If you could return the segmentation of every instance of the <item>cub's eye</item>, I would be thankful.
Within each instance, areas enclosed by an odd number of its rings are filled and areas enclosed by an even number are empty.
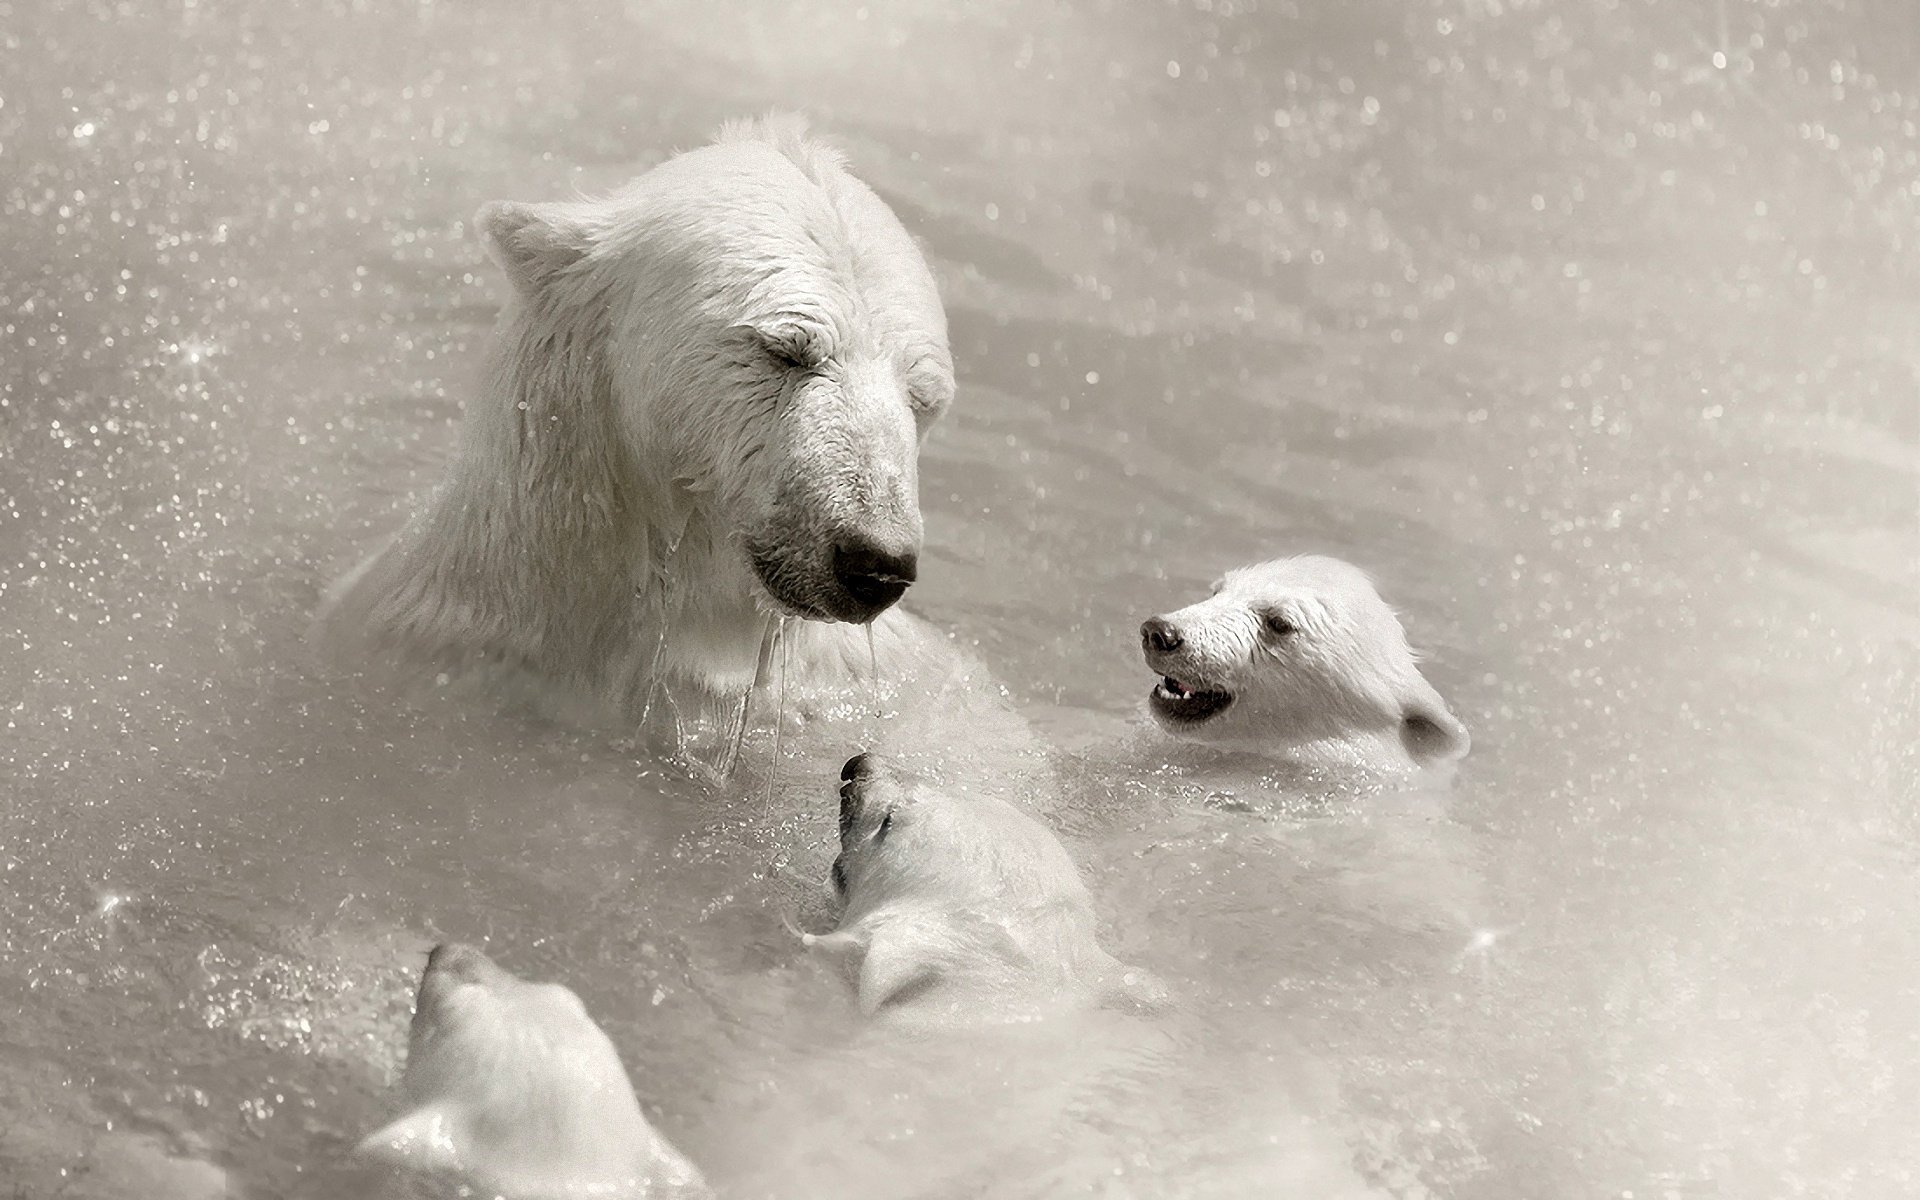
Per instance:
[[[891,811],[884,815],[874,837],[876,841],[883,840],[890,830],[892,822],[893,815]]]
[[[1283,614],[1277,611],[1267,612],[1263,617],[1263,623],[1267,631],[1277,637],[1283,637],[1291,635],[1297,632],[1297,627]]]

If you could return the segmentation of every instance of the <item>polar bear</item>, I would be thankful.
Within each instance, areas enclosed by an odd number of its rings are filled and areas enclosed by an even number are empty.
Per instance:
[[[1361,569],[1336,558],[1308,554],[1235,569],[1217,581],[1209,598],[1143,622],[1141,636],[1146,664],[1163,678],[1149,693],[1148,706],[1159,725],[1182,738],[1235,749],[1391,769],[1409,769],[1450,762],[1468,753],[1468,732],[1420,672],[1400,622]]]
[[[470,945],[444,944],[433,949],[419,987],[402,1084],[409,1111],[360,1142],[359,1159],[386,1170],[394,1183],[440,1183],[464,1195],[471,1186],[510,1200],[587,1197],[634,1200],[709,1196],[699,1172],[646,1122],[615,1048],[569,988],[520,980]]]
[[[806,945],[837,959],[854,978],[858,1006],[864,1014],[901,1013],[913,1020],[946,1023],[1025,1019],[1081,1003],[1107,1001],[1150,1007],[1163,1003],[1165,989],[1150,973],[1115,961],[1097,942],[1092,900],[1067,850],[1046,827],[1003,799],[911,785],[880,755],[862,753],[845,762],[840,790],[840,848],[830,875],[845,908],[833,933],[801,936]]]
[[[482,243],[514,288],[489,350],[484,384],[467,411],[459,455],[439,493],[393,542],[334,585],[320,621],[328,640],[371,642],[375,655],[439,671],[482,665],[532,675],[559,692],[635,712],[662,680],[708,697],[742,695],[760,674],[775,625],[785,627],[785,653],[796,671],[852,669],[928,641],[891,607],[915,580],[923,526],[916,493],[918,447],[955,392],[945,315],[926,261],[890,209],[792,116],[729,124],[713,144],[673,157],[602,200],[486,204],[474,220]]]

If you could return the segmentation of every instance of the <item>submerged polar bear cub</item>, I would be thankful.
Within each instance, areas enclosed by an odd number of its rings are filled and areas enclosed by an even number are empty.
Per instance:
[[[846,904],[836,930],[826,935],[802,935],[808,946],[838,956],[855,977],[858,1005],[868,1016],[886,1010],[947,1021],[1020,1020],[1079,1003],[1113,1001],[1153,1004],[1164,998],[1161,984],[1147,972],[1117,962],[1097,943],[1092,899],[1064,847],[1046,827],[1004,800],[906,784],[880,756],[861,753],[844,764],[840,792],[840,851],[832,867],[833,885]]]
[[[560,985],[524,982],[469,945],[445,944],[432,951],[419,988],[402,1085],[410,1110],[362,1141],[358,1154],[407,1185],[441,1185],[461,1196],[477,1185],[487,1195],[516,1199],[594,1197],[624,1200],[707,1197],[709,1193],[697,1171],[645,1121],[616,1050],[572,991]]]
[[[468,407],[462,447],[443,489],[393,544],[337,583],[322,619],[333,639],[366,639],[385,652],[442,668],[488,663],[527,671],[566,690],[634,710],[656,680],[689,684],[710,694],[737,694],[752,684],[774,621],[792,616],[786,649],[799,669],[868,663],[868,642],[848,625],[875,621],[914,583],[923,527],[917,499],[917,449],[955,390],[944,313],[926,262],[891,210],[792,116],[730,125],[714,144],[673,157],[606,199],[541,204],[489,203],[475,217],[480,239],[515,289],[494,336],[483,388]],[[901,650],[907,628],[899,617],[882,622],[881,653]]]
[[[1336,558],[1307,555],[1230,570],[1205,600],[1146,621],[1140,629],[1147,665],[1164,677],[1149,695],[1149,707],[1160,725],[1181,737],[1238,749],[1391,767],[1423,766],[1458,759],[1469,750],[1469,734],[1421,674],[1400,622],[1359,568]]]

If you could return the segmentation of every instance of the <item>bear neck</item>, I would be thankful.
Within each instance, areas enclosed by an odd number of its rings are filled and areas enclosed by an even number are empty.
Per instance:
[[[1371,774],[1399,774],[1416,768],[1400,736],[1398,722],[1370,704],[1340,697],[1316,697],[1312,701],[1242,713],[1232,731],[1214,739],[1201,739],[1231,753],[1247,753],[1315,769],[1356,770]]]
[[[1400,774],[1413,771],[1417,765],[1407,752],[1397,732],[1397,727],[1376,729],[1352,730],[1337,734],[1325,734],[1302,738],[1288,742],[1283,751],[1284,756],[1303,765],[1356,769],[1379,774]]]
[[[633,578],[647,576],[653,539],[616,424],[602,315],[564,323],[534,305],[506,317],[494,344],[479,402],[469,409],[459,467],[405,550],[406,568],[396,594],[398,623],[429,645],[478,646],[483,656],[580,683],[594,680],[618,657],[632,615]]]
[[[610,366],[604,359],[606,305],[578,306],[588,316],[562,317],[558,308],[529,300],[508,310],[495,336],[481,390],[467,413],[457,467],[440,494],[353,590],[364,592],[365,617],[387,640],[453,667],[485,663],[530,671],[576,688],[603,689],[629,656],[637,580],[651,577],[657,539],[616,424]]]

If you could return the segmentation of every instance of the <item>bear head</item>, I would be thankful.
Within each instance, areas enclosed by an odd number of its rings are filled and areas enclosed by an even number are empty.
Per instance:
[[[404,1115],[361,1141],[358,1157],[401,1178],[478,1184],[490,1194],[521,1198],[598,1195],[629,1197],[706,1195],[699,1173],[647,1124],[613,1044],[587,1014],[577,995],[562,985],[522,981],[473,947],[446,943],[432,950],[418,990],[402,1086],[408,1108]]]
[[[1140,629],[1145,662],[1163,678],[1150,692],[1148,706],[1160,726],[1183,738],[1246,750],[1269,751],[1308,744],[1376,739],[1398,747],[1416,764],[1449,761],[1467,753],[1468,733],[1421,674],[1401,624],[1362,570],[1338,559],[1310,554],[1232,570],[1216,583],[1208,599],[1146,621]]]
[[[858,754],[843,765],[839,795],[840,848],[830,874],[844,909],[834,933],[803,936],[808,945],[841,958],[856,981],[857,1000],[864,1013],[908,1011],[943,1023],[1025,1019],[1044,1011],[1089,1000],[1145,1008],[1165,1001],[1165,988],[1151,973],[1117,962],[1098,945],[1092,899],[1070,855],[1049,829],[1008,802],[991,796],[963,794],[906,780],[891,763],[875,754]]]
[[[570,338],[611,406],[612,472],[626,483],[625,494],[677,548],[682,535],[701,539],[732,564],[741,589],[773,612],[815,620],[866,622],[894,603],[915,580],[923,527],[917,499],[917,455],[922,438],[953,397],[954,383],[944,313],[930,272],[916,245],[884,202],[845,171],[838,156],[809,138],[796,118],[731,125],[714,144],[673,157],[605,199],[544,204],[490,203],[475,218],[482,241],[515,286],[519,306],[507,316],[521,359],[562,358]]]

